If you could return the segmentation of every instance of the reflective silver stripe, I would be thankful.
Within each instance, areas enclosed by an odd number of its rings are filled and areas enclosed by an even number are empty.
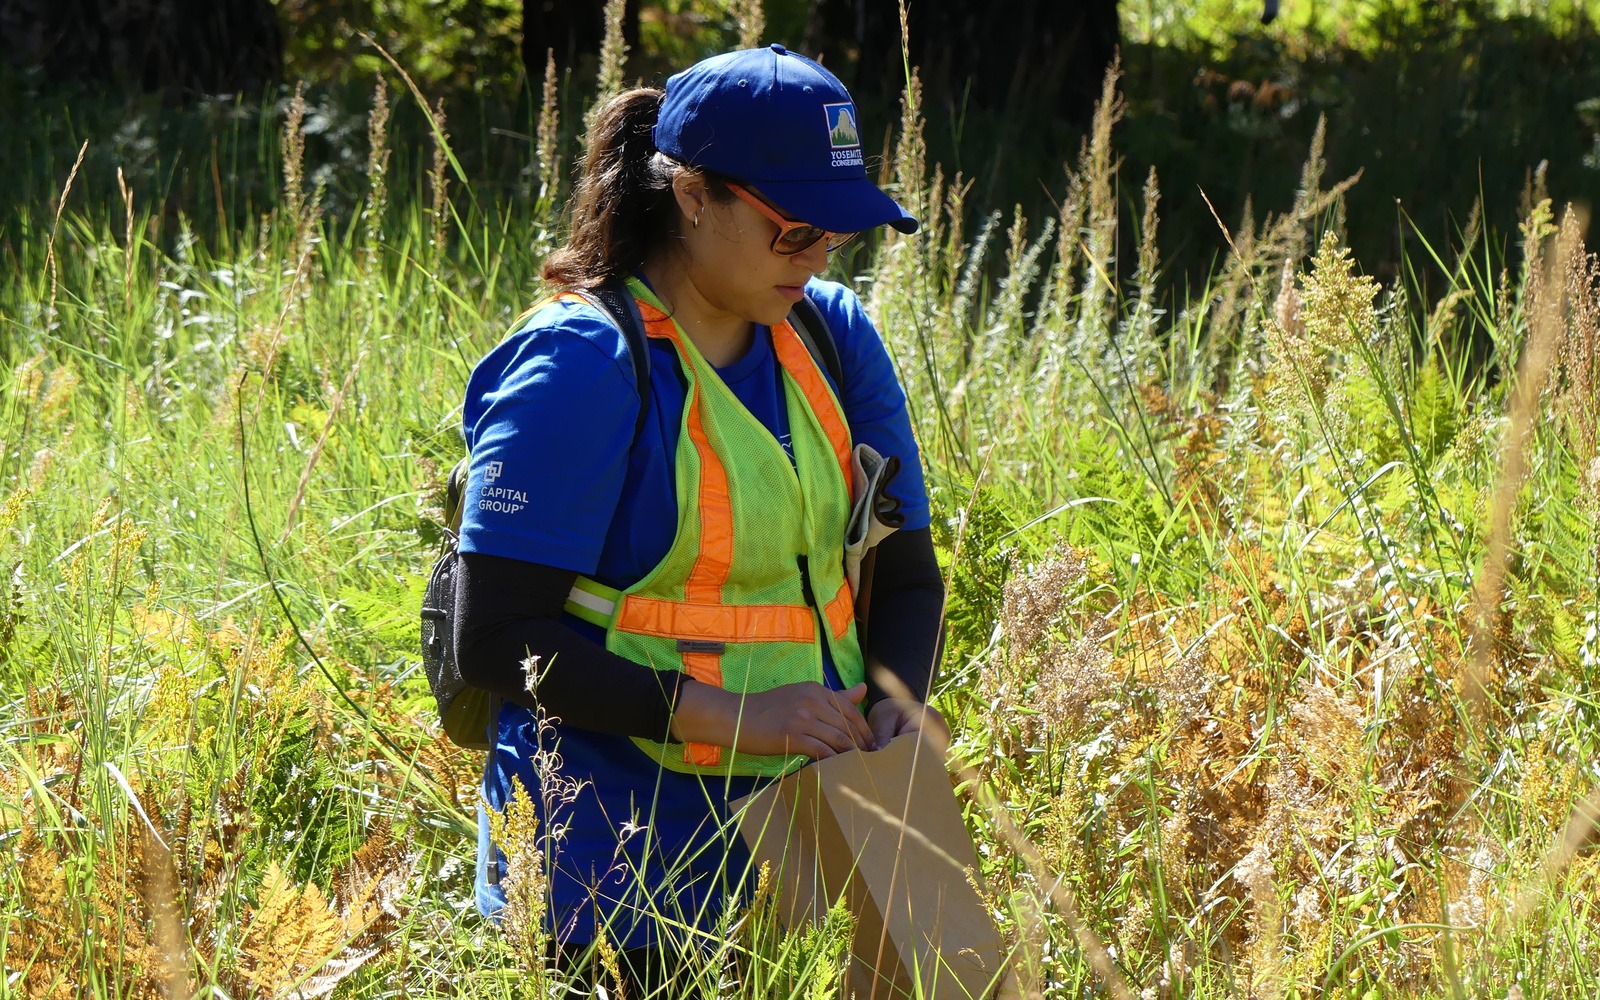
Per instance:
[[[615,602],[581,589],[575,585],[569,594],[568,601],[608,618],[614,615],[616,607]]]

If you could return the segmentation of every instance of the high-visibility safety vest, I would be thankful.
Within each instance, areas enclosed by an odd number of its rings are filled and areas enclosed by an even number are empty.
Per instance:
[[[782,370],[794,462],[769,430],[740,402],[642,282],[630,280],[647,336],[671,342],[687,384],[676,455],[677,532],[665,557],[639,581],[620,591],[580,576],[565,611],[605,629],[607,650],[659,670],[683,670],[693,679],[739,693],[759,693],[788,683],[823,680],[823,642],[845,687],[861,682],[865,670],[854,619],[854,600],[843,567],[844,536],[850,512],[851,439],[843,410],[813,357],[788,321],[770,328],[775,356]],[[679,772],[776,776],[807,763],[801,755],[753,755],[702,744],[666,744],[638,738],[634,742],[666,767]]]

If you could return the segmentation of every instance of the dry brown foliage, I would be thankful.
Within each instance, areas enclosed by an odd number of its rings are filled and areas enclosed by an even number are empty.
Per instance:
[[[370,824],[364,841],[346,863],[332,867],[324,885],[297,882],[280,861],[254,843],[261,768],[282,750],[285,732],[328,709],[324,697],[298,679],[288,656],[293,633],[265,637],[259,624],[224,619],[205,628],[176,608],[161,604],[159,585],[152,584],[128,614],[128,649],[153,664],[153,684],[139,715],[144,744],[162,752],[134,751],[120,760],[112,783],[110,765],[85,766],[80,740],[88,721],[79,700],[59,687],[29,689],[24,717],[12,731],[15,757],[0,757],[0,818],[19,833],[6,845],[16,906],[6,928],[5,973],[21,999],[78,997],[86,984],[102,983],[135,1000],[177,1000],[208,984],[239,998],[323,997],[366,964],[393,956],[407,889],[416,875],[416,853],[381,820]],[[231,741],[217,738],[207,700],[206,672],[249,677],[243,710],[231,722]],[[313,753],[335,753],[334,725],[314,730]],[[112,513],[103,512],[112,560],[125,545]],[[188,767],[216,774],[210,794],[198,794]]]
[[[1457,743],[1464,622],[1419,603],[1400,614],[1385,607],[1377,588],[1345,607],[1309,608],[1281,586],[1271,553],[1241,542],[1231,549],[1214,582],[1222,615],[1136,603],[1132,624],[1111,638],[1113,622],[1085,599],[1085,562],[1071,549],[1015,575],[1006,588],[1001,642],[979,686],[991,711],[995,750],[1059,780],[1031,827],[1050,871],[1077,887],[1083,900],[1129,900],[1116,919],[1122,948],[1137,951],[1179,933],[1152,920],[1151,899],[1163,896],[1172,918],[1188,923],[1262,997],[1312,985],[1348,941],[1349,922],[1426,923],[1444,919],[1434,867],[1441,856],[1468,858],[1486,842],[1465,804],[1470,787]],[[1382,959],[1389,983],[1422,982],[1435,966],[1432,939],[1406,939]],[[1526,791],[1554,815],[1569,807],[1577,787],[1560,771],[1551,789]],[[1200,956],[1179,950],[1168,957],[1164,981],[1170,988]],[[1486,887],[1466,884],[1464,864],[1449,893],[1483,900]],[[1326,917],[1337,910],[1347,919],[1344,931]]]

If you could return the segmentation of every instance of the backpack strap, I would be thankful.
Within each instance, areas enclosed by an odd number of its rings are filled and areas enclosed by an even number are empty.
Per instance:
[[[809,296],[804,296],[791,310],[788,320],[811,355],[832,378],[839,392],[844,392],[844,383],[842,361],[828,323],[815,303]]]
[[[444,507],[444,520],[452,544],[459,535],[463,511],[462,503],[470,465],[470,454],[459,459],[446,478],[446,495]]]
[[[633,437],[638,438],[643,428],[648,402],[651,366],[648,345],[641,316],[634,298],[627,288],[624,279],[613,278],[592,289],[576,289],[577,293],[608,317],[623,334],[633,366],[640,405]]]

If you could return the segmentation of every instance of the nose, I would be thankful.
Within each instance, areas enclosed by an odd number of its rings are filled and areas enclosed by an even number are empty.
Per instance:
[[[828,262],[827,240],[823,239],[791,258],[800,266],[804,267],[814,275],[819,275],[826,271]]]

